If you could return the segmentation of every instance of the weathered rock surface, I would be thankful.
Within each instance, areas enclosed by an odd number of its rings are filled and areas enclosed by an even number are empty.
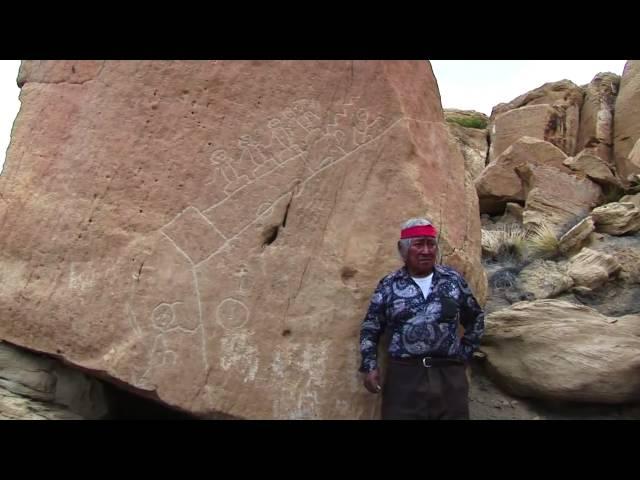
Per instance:
[[[589,179],[566,173],[554,167],[526,164],[517,168],[517,173],[521,177],[525,189],[526,201],[523,217],[523,224],[529,229],[539,225],[546,224],[552,227],[558,236],[564,235],[572,227],[588,215],[591,209],[598,205],[602,196],[601,188]]]
[[[640,209],[634,202],[613,202],[601,206],[593,210],[592,217],[595,223],[597,232],[606,233],[612,235],[620,235],[635,232],[640,230]]]
[[[518,276],[521,290],[532,294],[534,299],[541,299],[554,297],[567,290],[573,286],[574,280],[567,274],[566,267],[552,261],[540,260],[536,260],[521,270]]]
[[[570,259],[567,268],[567,273],[574,281],[577,286],[583,286],[593,290],[598,288],[606,283],[612,275],[616,274],[621,269],[621,265],[614,257],[603,252],[594,250],[587,248],[583,248],[579,253]]]
[[[579,251],[584,243],[586,242],[591,234],[595,230],[595,226],[591,216],[588,216],[579,222],[563,235],[559,239],[559,252],[565,255],[573,251]]]
[[[621,187],[621,183],[611,170],[606,162],[599,157],[592,154],[584,150],[574,157],[569,157],[564,161],[564,165],[575,171],[583,173],[589,178],[600,185],[607,186]]]
[[[50,358],[22,350],[4,342],[0,342],[0,418],[22,419],[99,419],[106,416],[109,408],[108,401],[101,383],[76,370],[70,369]]]
[[[597,233],[593,233],[589,239],[588,247],[593,250],[599,251],[605,253],[614,257],[621,267],[618,277],[624,282],[640,284],[640,233],[636,233],[632,235],[619,236]],[[638,306],[640,309],[640,302]]]

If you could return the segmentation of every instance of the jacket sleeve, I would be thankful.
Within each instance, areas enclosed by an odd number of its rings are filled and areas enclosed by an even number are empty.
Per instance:
[[[384,332],[387,323],[384,296],[384,279],[379,282],[377,287],[372,296],[368,310],[362,323],[360,335],[360,350],[362,358],[361,365],[359,371],[366,373],[378,368],[377,359],[378,344],[380,336]]]
[[[461,340],[461,355],[465,361],[470,360],[474,352],[480,345],[481,338],[484,332],[485,324],[484,320],[485,314],[473,294],[466,281],[460,275],[460,284],[462,292],[462,300],[460,321],[465,330],[465,332]]]

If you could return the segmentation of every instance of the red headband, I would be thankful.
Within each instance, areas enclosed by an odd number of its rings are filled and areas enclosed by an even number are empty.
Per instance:
[[[437,230],[431,225],[421,225],[419,226],[415,226],[404,229],[401,232],[401,239],[417,237],[426,236],[433,237],[437,237]]]

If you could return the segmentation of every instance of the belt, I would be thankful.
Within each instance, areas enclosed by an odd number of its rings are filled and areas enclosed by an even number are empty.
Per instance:
[[[459,365],[464,365],[464,361],[455,358],[433,357],[426,356],[422,357],[414,356],[416,357],[408,357],[404,358],[398,357],[389,357],[389,361],[395,363],[407,365],[421,365],[427,368],[442,366]]]

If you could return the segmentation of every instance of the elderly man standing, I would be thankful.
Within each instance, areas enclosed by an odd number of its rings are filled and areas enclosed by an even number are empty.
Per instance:
[[[409,220],[402,226],[398,249],[405,264],[402,268],[384,277],[377,286],[361,328],[360,345],[362,360],[360,371],[365,373],[364,386],[372,393],[382,392],[382,419],[469,419],[468,396],[469,387],[465,366],[479,345],[484,329],[484,314],[463,277],[452,268],[436,264],[438,249],[436,229],[427,219],[418,218]],[[389,329],[388,367],[385,380],[381,386],[377,358],[379,338],[385,329]],[[457,332],[459,323],[465,328],[461,339]]]

